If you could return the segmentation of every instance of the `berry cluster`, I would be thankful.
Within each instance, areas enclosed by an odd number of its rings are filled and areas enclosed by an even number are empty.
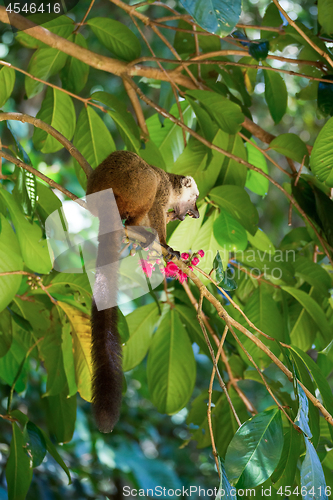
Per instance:
[[[150,255],[148,256],[151,257],[146,260],[142,259],[141,258],[139,262],[144,273],[150,278],[154,269],[155,271],[155,264],[159,265],[159,269],[166,277],[170,277],[178,279],[182,283],[186,281],[187,277],[177,265],[177,264],[171,261],[167,262],[165,268],[161,262],[160,264],[160,259],[154,259],[154,256]],[[182,253],[181,257],[185,262],[192,271],[194,266],[195,266],[199,263],[200,259],[204,257],[204,250],[199,250],[199,251],[191,255],[188,253]]]

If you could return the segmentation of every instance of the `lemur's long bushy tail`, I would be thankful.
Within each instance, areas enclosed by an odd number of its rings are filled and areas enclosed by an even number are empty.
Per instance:
[[[105,234],[99,234],[99,243],[96,267],[96,278],[94,290],[94,297],[92,307],[92,360],[93,366],[92,399],[97,426],[101,432],[107,433],[112,431],[119,418],[122,396],[122,351],[120,338],[117,326],[118,313],[117,302],[117,291],[118,287],[117,278],[121,231],[116,231]],[[104,308],[102,304],[114,306]]]

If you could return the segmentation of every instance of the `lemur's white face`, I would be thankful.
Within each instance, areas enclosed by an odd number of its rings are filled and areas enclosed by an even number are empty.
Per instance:
[[[199,195],[199,192],[196,184],[193,178],[188,176],[184,178],[182,182],[183,186],[182,188],[181,197],[177,201],[174,208],[175,212],[174,219],[184,220],[187,213],[194,218],[199,218],[199,213],[198,209],[196,205],[196,201]]]

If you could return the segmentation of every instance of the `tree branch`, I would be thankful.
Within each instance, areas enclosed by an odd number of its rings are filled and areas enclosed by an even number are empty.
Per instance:
[[[29,35],[36,39],[41,41],[50,47],[55,48],[83,62],[96,69],[105,71],[121,77],[124,73],[130,76],[143,76],[148,78],[169,81],[169,77],[163,72],[156,68],[147,68],[136,65],[131,67],[125,62],[95,53],[63,38],[40,26],[36,25],[29,20],[18,14],[11,14],[9,19],[4,6],[0,6],[0,21],[6,24],[10,24],[21,31],[29,30]],[[187,88],[192,89],[198,88],[189,77],[179,74],[177,78],[173,78],[174,82]]]
[[[13,120],[30,123],[36,127],[41,129],[51,135],[61,143],[78,162],[82,168],[87,177],[92,173],[93,169],[83,156],[74,145],[59,132],[51,126],[47,124],[41,120],[26,114],[20,113],[12,113],[0,113],[0,122],[6,120]]]
[[[84,208],[86,208],[85,202],[63,187],[37,170],[31,166],[26,164],[20,160],[9,154],[5,150],[0,150],[0,156],[4,158],[8,161],[30,172],[38,177],[47,183],[50,187],[58,189],[61,192],[66,196],[76,202]]]

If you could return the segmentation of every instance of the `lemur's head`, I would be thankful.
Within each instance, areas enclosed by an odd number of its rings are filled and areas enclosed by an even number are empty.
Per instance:
[[[188,215],[194,218],[199,218],[199,212],[196,203],[199,193],[196,183],[192,177],[187,176],[183,178],[181,182],[182,184],[180,195],[175,204],[174,209],[175,213],[174,215],[174,219],[184,220],[187,213]]]

